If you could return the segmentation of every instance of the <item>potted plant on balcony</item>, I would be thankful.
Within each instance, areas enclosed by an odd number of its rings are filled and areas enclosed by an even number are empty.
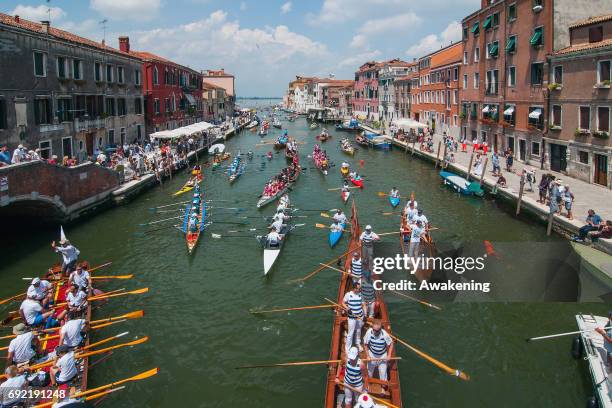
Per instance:
[[[562,130],[562,127],[560,126],[555,125],[551,123],[549,125],[549,130],[554,131],[558,131]]]
[[[606,89],[610,89],[611,85],[611,81],[609,80],[605,80],[601,82],[600,82],[595,85],[595,88]]]
[[[589,130],[581,129],[577,128],[574,133],[574,134],[576,137],[585,136],[589,135]]]
[[[527,129],[530,131],[541,131],[541,129],[536,125],[530,123],[530,124],[527,125]]]
[[[603,131],[597,131],[593,133],[593,136],[602,139],[608,139],[610,135],[609,136],[609,132]]]
[[[550,91],[561,90],[563,88],[561,84],[555,82],[548,84],[548,88]]]

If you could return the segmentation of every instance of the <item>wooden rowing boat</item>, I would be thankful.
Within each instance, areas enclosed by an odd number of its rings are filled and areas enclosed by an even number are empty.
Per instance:
[[[204,195],[200,193],[200,201],[198,214],[197,221],[196,231],[189,231],[189,219],[194,210],[192,206],[189,204],[186,206],[182,229],[185,234],[188,253],[191,254],[196,246],[199,239],[200,233],[204,230],[205,226],[206,216],[206,204]]]
[[[269,196],[262,195],[257,203],[257,208],[263,207],[272,202],[281,196],[288,191],[291,187],[298,179],[301,171],[301,168],[298,166],[295,172],[294,178],[288,182],[285,186],[274,194]]]
[[[410,238],[412,230],[406,219],[404,208],[401,215],[400,230],[400,244],[402,251],[402,255],[408,255],[409,252]],[[430,233],[426,233],[425,237],[421,238],[418,255],[422,255],[425,257],[435,257],[437,253],[436,245]],[[431,276],[433,272],[433,268],[426,268],[422,269],[418,269],[414,275],[419,281],[428,280]]]
[[[346,204],[351,194],[350,191],[341,191],[341,198],[344,204]]]
[[[353,147],[349,140],[348,139],[344,139],[341,143],[341,148],[342,152],[351,156],[354,156],[355,150],[354,145]]]
[[[390,362],[388,370],[388,383],[384,384],[379,380],[375,378],[370,382],[369,394],[385,401],[398,407],[402,407],[399,374],[397,364]],[[346,360],[346,350],[345,343],[347,324],[347,318],[337,313],[334,317],[332,329],[331,347],[329,360]],[[341,368],[341,364],[335,363],[329,363],[326,386],[325,408],[335,408],[339,406],[337,401],[344,396],[343,389],[335,383],[336,375]],[[351,214],[351,237],[348,247],[348,254],[345,259],[345,270],[349,270],[352,256],[350,254],[354,251],[360,251],[360,244],[359,240],[360,230],[356,207],[353,200]],[[392,336],[392,331],[390,326],[388,310],[383,298],[382,292],[376,291],[376,298],[375,316],[382,321],[384,329]],[[352,279],[349,275],[343,274],[340,279],[336,303],[341,304],[346,292],[352,289]],[[365,352],[360,353],[360,358],[367,358]],[[395,348],[389,357],[396,357]],[[388,386],[387,390],[383,390],[383,385]],[[366,326],[362,334],[365,334]]]
[[[263,256],[264,276],[266,276],[272,268],[279,256],[282,248],[289,234],[296,227],[291,225],[287,225],[281,230],[280,235],[282,235],[282,239],[280,241],[277,246],[271,246],[268,241],[266,236],[258,236],[257,238],[261,243],[263,247]]]
[[[358,180],[352,177],[351,176],[350,180],[352,184],[360,188],[360,189],[363,188],[363,179],[358,179]]]
[[[331,248],[335,247],[343,235],[344,229],[346,227],[346,223],[341,224],[343,228],[341,231],[337,231],[335,232],[330,230],[328,238],[329,242]]]

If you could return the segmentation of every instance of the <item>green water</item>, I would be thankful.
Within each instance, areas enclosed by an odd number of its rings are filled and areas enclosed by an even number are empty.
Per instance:
[[[309,211],[308,226],[298,229],[289,238],[270,276],[263,278],[262,252],[254,238],[211,239],[210,232],[228,235],[227,230],[247,228],[228,224],[212,224],[192,256],[187,256],[183,236],[172,228],[141,237],[134,234],[144,229],[137,224],[170,216],[151,214],[147,208],[174,202],[172,195],[184,182],[185,172],[127,204],[66,228],[66,234],[92,264],[113,260],[109,274],[135,274],[134,280],[108,283],[104,289],[150,287],[146,295],[116,299],[94,313],[97,318],[143,308],[146,317],[96,332],[95,338],[102,338],[129,329],[129,337],[149,335],[151,340],[135,348],[120,350],[90,371],[91,385],[102,384],[159,366],[158,377],[133,384],[111,398],[114,407],[320,407],[323,402],[327,370],[324,366],[280,369],[234,370],[238,365],[328,358],[332,318],[331,311],[313,311],[262,317],[251,316],[248,309],[322,304],[323,298],[336,296],[339,276],[328,270],[300,286],[288,282],[315,269],[318,263],[344,251],[346,238],[333,251],[328,247],[326,233],[310,225],[328,221]],[[571,249],[557,237],[546,238],[544,227],[527,219],[518,220],[495,201],[459,197],[442,187],[432,165],[405,156],[401,151],[384,152],[360,150],[352,162],[365,161],[360,171],[368,177],[363,191],[354,193],[362,224],[371,223],[378,232],[398,230],[399,218],[380,214],[391,206],[375,193],[397,186],[403,194],[413,190],[431,223],[441,228],[434,236],[440,246],[460,242],[469,253],[484,252],[482,240],[492,241],[499,255],[478,278],[495,282],[493,291],[486,296],[431,297],[444,308],[439,312],[391,295],[386,295],[395,334],[451,366],[462,369],[472,376],[472,382],[462,382],[445,374],[407,350],[399,347],[403,402],[406,407],[540,406],[579,407],[592,392],[585,363],[570,358],[570,337],[528,345],[524,337],[575,330],[574,314],[581,312],[604,314],[607,309],[603,303],[573,303],[579,295],[577,277],[563,262]],[[227,142],[229,152],[253,150],[257,153],[246,174],[230,187],[224,176],[207,169],[204,182],[208,199],[236,200],[240,203],[219,203],[215,205],[245,208],[241,215],[271,215],[271,206],[259,212],[254,207],[265,181],[286,164],[282,154],[262,168],[260,155],[272,149],[254,147],[261,140],[255,133],[245,132]],[[24,286],[19,277],[39,274],[57,259],[48,246],[58,232],[45,230],[3,244],[0,297],[10,296]],[[334,208],[341,205],[339,192],[326,191],[341,184],[337,166],[325,177],[311,169],[300,177],[291,196],[294,205],[305,208]],[[308,131],[303,117],[292,124],[285,121],[291,135],[307,143],[301,146],[302,163],[310,167],[308,160],[317,131]],[[340,136],[333,131],[334,138],[324,146],[338,165],[344,158],[336,145]],[[233,221],[233,216],[220,209],[212,209],[212,221]],[[385,250],[395,246],[396,236],[385,238]],[[265,221],[249,217],[252,227],[263,228]],[[526,297],[535,302],[509,302]],[[564,300],[569,302],[541,302],[537,300]],[[272,141],[277,130],[263,140]],[[1,310],[12,310],[14,304]]]

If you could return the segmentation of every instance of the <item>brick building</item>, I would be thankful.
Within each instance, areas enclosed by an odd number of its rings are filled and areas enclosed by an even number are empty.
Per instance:
[[[608,15],[592,18],[577,22],[569,27],[570,45],[554,53],[550,58],[549,83],[549,126],[545,139],[550,146],[562,146],[568,154],[551,156],[550,168],[557,171],[564,169],[571,176],[589,182],[612,188],[611,162],[612,156],[612,144],[610,140],[610,128],[612,105],[612,92],[610,88],[612,77],[612,13]]]
[[[353,103],[353,114],[358,117],[370,120],[379,120],[378,104],[378,80],[379,70],[382,66],[380,62],[370,61],[363,64],[355,74],[355,81]]]
[[[413,119],[426,124],[436,132],[441,134],[445,132],[452,136],[459,137],[459,106],[460,94],[461,58],[463,51],[463,44],[459,42],[451,45],[419,58],[418,89],[412,90],[416,95],[416,102],[412,107],[411,113]]]
[[[37,23],[0,13],[0,64],[2,71],[0,90],[0,144],[6,144],[12,148],[22,144],[33,150],[40,147],[41,157],[48,158],[56,154],[60,159],[64,156],[76,156],[82,161],[99,149],[103,149],[108,146],[144,138],[144,115],[142,96],[142,62],[130,54],[53,27],[47,22]]]
[[[195,123],[203,120],[202,87],[202,76],[199,72],[151,53],[131,50],[129,37],[121,36],[119,40],[120,50],[142,61],[142,76],[146,118],[146,135],[162,130],[173,129]]]
[[[223,68],[219,70],[207,70],[202,72],[204,82],[218,86],[224,89],[224,100],[223,104],[224,108],[224,113],[226,116],[233,117],[236,99],[235,82],[235,75],[225,72]]]
[[[417,70],[417,65],[414,61],[410,63],[399,59],[394,59],[383,63],[379,71],[378,87],[379,93],[379,104],[378,108],[380,120],[386,125],[390,124],[392,120],[399,118],[396,108],[396,104],[395,97],[396,95],[394,83],[397,78],[408,75],[408,74]]]
[[[511,148],[517,160],[528,163],[542,163],[543,167],[559,162],[558,170],[566,171],[563,158],[567,153],[566,147],[558,144],[546,145],[547,121],[548,113],[546,103],[548,76],[547,57],[555,51],[568,46],[569,42],[568,28],[572,21],[598,14],[611,4],[606,0],[482,0],[480,9],[463,19],[463,49],[461,82],[462,87],[461,98],[462,135],[470,139],[486,140],[493,148],[499,150]]]

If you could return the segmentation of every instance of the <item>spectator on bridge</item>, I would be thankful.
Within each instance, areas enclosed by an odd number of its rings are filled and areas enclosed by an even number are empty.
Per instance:
[[[21,144],[13,151],[11,163],[13,164],[17,164],[22,162],[25,161],[26,155],[26,151],[23,145]]]
[[[49,164],[56,165],[58,164],[58,156],[56,155],[52,155],[51,159],[47,160],[48,165]]]
[[[10,165],[11,163],[11,155],[6,146],[2,146],[0,149],[0,168],[1,166]]]

